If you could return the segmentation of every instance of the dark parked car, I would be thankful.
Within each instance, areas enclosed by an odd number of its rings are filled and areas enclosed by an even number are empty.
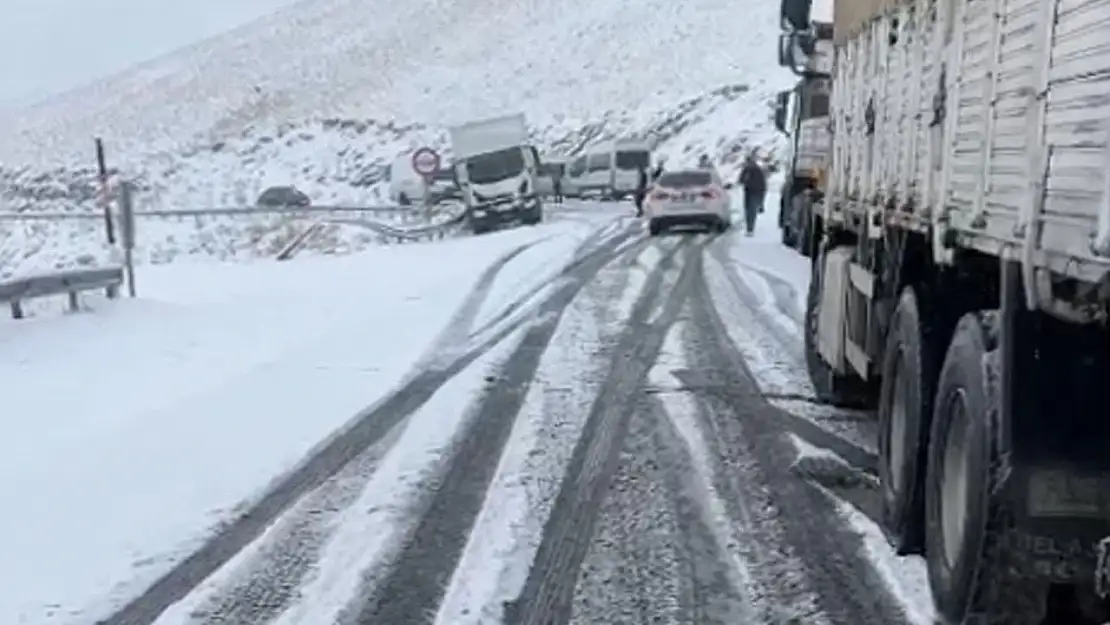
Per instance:
[[[304,193],[292,186],[277,186],[266,189],[259,197],[256,204],[263,207],[310,206],[311,202],[310,198]]]

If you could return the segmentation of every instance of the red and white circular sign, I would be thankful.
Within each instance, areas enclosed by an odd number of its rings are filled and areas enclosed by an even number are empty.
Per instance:
[[[430,176],[438,171],[440,164],[440,157],[436,151],[427,147],[422,147],[414,152],[412,156],[412,165],[415,172],[420,175],[425,176]]]

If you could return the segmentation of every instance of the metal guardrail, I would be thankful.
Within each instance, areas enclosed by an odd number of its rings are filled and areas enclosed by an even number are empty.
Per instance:
[[[220,207],[193,209],[163,210],[134,210],[135,218],[173,218],[221,216],[283,215],[358,214],[381,216],[402,217],[410,215],[419,216],[423,210],[418,206],[379,205],[375,206],[341,206],[312,205],[308,206],[272,206]],[[0,221],[41,221],[103,219],[103,213],[96,211],[47,211],[30,210],[26,211],[0,211]]]
[[[126,261],[123,268],[64,271],[0,283],[0,303],[10,303],[13,318],[23,318],[22,301],[31,298],[64,293],[69,295],[70,310],[78,310],[78,292],[102,288],[113,298],[117,296],[120,286],[126,282],[130,295],[135,296],[133,253],[135,242],[135,221],[146,218],[163,219],[200,219],[210,217],[284,216],[307,221],[306,228],[276,254],[276,260],[288,260],[302,250],[329,225],[349,225],[371,230],[382,242],[393,241],[401,243],[445,238],[465,222],[466,214],[460,205],[449,203],[429,208],[420,206],[261,206],[174,210],[134,210],[130,208],[130,193],[121,193],[118,213],[115,219],[120,224]],[[105,218],[103,213],[79,211],[29,211],[0,211],[0,222],[68,222],[99,221]],[[395,218],[393,224],[366,218],[385,215]]]
[[[461,227],[466,222],[466,213],[461,209],[442,220],[420,226],[398,227],[383,223],[360,219],[336,218],[326,218],[310,224],[274,257],[280,261],[289,260],[308,245],[316,235],[320,234],[326,225],[346,225],[364,228],[373,232],[382,239],[401,243],[441,239],[445,238]]]
[[[29,299],[64,294],[68,295],[68,306],[71,312],[76,312],[79,307],[78,293],[93,290],[103,289],[108,297],[113,299],[117,297],[124,280],[123,268],[119,267],[67,270],[31,276],[0,282],[0,303],[9,303],[13,320],[24,318],[23,302]]]

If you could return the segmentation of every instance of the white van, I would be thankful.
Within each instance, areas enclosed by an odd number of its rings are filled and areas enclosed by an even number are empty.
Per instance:
[[[413,170],[411,159],[412,152],[399,154],[391,165],[388,173],[389,179],[389,195],[391,201],[404,206],[422,202],[425,194],[425,180]],[[433,177],[430,191],[433,204],[445,199],[459,196],[457,184],[455,183],[453,170],[448,167],[440,170]]]
[[[585,153],[575,158],[567,168],[567,190],[573,190],[575,195],[598,195],[605,199],[619,199],[629,196],[635,191],[638,181],[638,171],[640,166],[649,171],[652,166],[651,149],[647,142],[623,140],[592,147]]]

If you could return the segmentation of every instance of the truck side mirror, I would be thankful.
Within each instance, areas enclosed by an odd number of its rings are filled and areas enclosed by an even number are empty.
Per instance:
[[[790,95],[790,91],[780,91],[776,97],[776,102],[774,110],[774,124],[776,129],[780,132],[787,135],[790,134],[786,127],[786,116]]]
[[[810,26],[810,17],[812,0],[782,0],[780,7],[780,21],[781,25],[784,30],[802,31],[807,30]]]
[[[811,33],[805,32],[800,32],[798,33],[794,33],[794,41],[800,51],[809,58],[814,55],[816,51],[816,39]]]
[[[792,33],[783,33],[779,35],[778,44],[778,65],[781,67],[794,68],[793,51],[793,38]]]

